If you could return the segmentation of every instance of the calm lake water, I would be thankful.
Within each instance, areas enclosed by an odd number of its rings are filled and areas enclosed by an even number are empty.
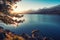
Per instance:
[[[34,30],[40,30],[41,34],[44,36],[51,37],[56,40],[60,40],[60,15],[46,15],[34,14],[25,14],[25,16],[24,14],[25,22],[20,24],[18,27],[14,28],[15,27],[9,27],[8,25],[8,27],[5,25],[0,24],[0,25],[4,26],[5,29],[11,29],[9,30],[13,31],[18,34],[25,33],[31,34],[31,31]]]

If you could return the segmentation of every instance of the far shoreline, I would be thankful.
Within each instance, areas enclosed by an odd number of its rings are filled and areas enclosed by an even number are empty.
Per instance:
[[[41,14],[42,15],[60,15],[60,14]],[[24,15],[25,14],[32,14],[30,13],[19,13]],[[31,13],[34,14],[39,14],[41,13]]]

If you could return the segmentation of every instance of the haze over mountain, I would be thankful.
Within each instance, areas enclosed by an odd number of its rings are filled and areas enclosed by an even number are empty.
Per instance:
[[[60,5],[58,5],[53,7],[40,9],[35,11],[36,10],[29,10],[23,13],[28,14],[56,14],[60,15]]]

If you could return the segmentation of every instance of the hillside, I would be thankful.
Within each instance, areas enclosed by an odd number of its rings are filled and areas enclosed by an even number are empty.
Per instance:
[[[56,14],[60,15],[60,5],[55,6],[50,8],[46,8],[40,9],[36,11],[32,10],[34,11],[31,10],[24,13],[27,14]]]

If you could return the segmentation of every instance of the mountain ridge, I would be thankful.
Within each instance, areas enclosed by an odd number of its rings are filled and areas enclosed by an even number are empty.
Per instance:
[[[41,9],[34,11],[36,10],[32,10],[24,12],[26,14],[55,14],[60,15],[60,5],[59,5],[49,8],[45,8]]]

